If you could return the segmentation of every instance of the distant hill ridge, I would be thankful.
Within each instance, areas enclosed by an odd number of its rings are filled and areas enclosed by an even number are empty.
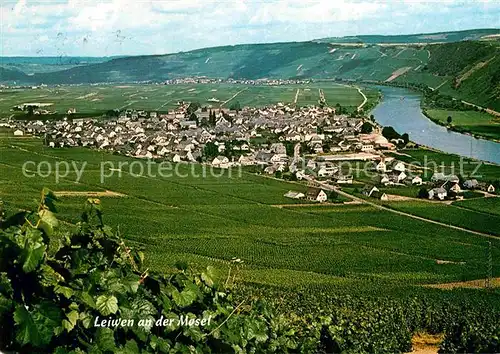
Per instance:
[[[0,82],[23,84],[72,84],[134,82],[152,81],[159,82],[167,79],[200,76],[219,78],[252,79],[267,78],[298,78],[388,81],[422,84],[435,88],[447,94],[496,110],[500,110],[500,58],[499,51],[500,29],[482,29],[468,31],[392,36],[355,36],[364,42],[354,46],[328,40],[262,44],[249,44],[198,49],[193,51],[162,55],[151,55],[124,57],[72,67],[64,70],[28,75],[17,67],[0,66]],[[416,39],[421,40],[425,35],[430,44],[415,44],[410,41]],[[373,42],[380,43],[397,43],[406,41],[407,45],[378,45]],[[440,39],[450,43],[434,44]],[[346,43],[353,38],[345,37]]]
[[[488,36],[496,35],[500,34],[500,29],[474,29],[472,30],[468,30],[449,32],[424,33],[403,35],[362,35],[356,36],[334,37],[323,38],[315,41],[322,42],[351,43],[354,42],[370,44],[385,43],[383,44],[398,43],[446,43],[463,41],[468,40],[475,40],[488,39]]]

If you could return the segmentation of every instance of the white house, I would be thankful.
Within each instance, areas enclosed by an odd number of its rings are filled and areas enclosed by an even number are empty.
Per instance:
[[[18,130],[15,130],[13,134],[15,135],[13,136],[23,136],[24,134],[25,133],[21,130],[17,129]]]
[[[379,189],[375,186],[369,186],[365,187],[362,193],[365,195],[371,197],[373,193],[378,192],[379,192]]]
[[[460,193],[462,191],[459,185],[460,184],[454,184],[450,187],[450,191],[452,191],[456,193]]]
[[[422,185],[423,181],[421,177],[419,176],[417,176],[412,179],[412,184],[415,185]]]
[[[390,183],[390,181],[389,177],[385,174],[383,174],[382,176],[381,174],[380,182],[381,184],[386,185]]]
[[[405,166],[403,162],[397,162],[394,166],[393,170],[400,172],[405,172]]]
[[[173,162],[177,163],[181,162],[181,156],[179,154],[175,154],[173,158]]]
[[[438,188],[434,188],[429,191],[429,199],[433,199],[436,198],[440,200],[444,200],[447,196],[447,192],[445,188],[440,187]]]
[[[380,161],[376,166],[376,170],[379,172],[386,172],[386,165],[384,161]]]
[[[336,183],[341,184],[352,184],[353,182],[353,176],[351,175],[340,175],[342,176],[338,176],[336,180]]]
[[[227,157],[220,155],[219,154],[212,162],[212,166],[223,168],[227,168],[229,163],[229,159]]]
[[[397,176],[397,182],[399,183],[404,180],[406,179],[407,175],[406,176],[405,172],[400,172]]]
[[[312,201],[325,202],[328,198],[327,194],[321,189],[312,187],[310,187],[307,192],[307,199]]]

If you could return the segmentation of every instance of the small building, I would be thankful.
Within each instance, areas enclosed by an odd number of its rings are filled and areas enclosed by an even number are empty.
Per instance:
[[[386,167],[385,160],[384,162],[383,160],[379,162],[376,166],[376,171],[381,172],[386,172]]]
[[[289,191],[283,196],[285,197],[293,199],[301,199],[305,198],[305,194],[300,192],[293,191]]]
[[[367,196],[370,197],[371,197],[373,193],[378,192],[379,192],[379,189],[375,186],[365,186],[365,187],[362,192],[362,194]]]
[[[420,185],[418,186],[422,185],[423,181],[421,177],[419,176],[415,176],[412,180],[412,184],[415,185]]]
[[[496,192],[495,191],[495,188],[491,183],[487,188],[487,192],[492,193]]]
[[[447,192],[445,188],[441,187],[437,188],[434,188],[429,191],[429,199],[435,199],[444,200],[447,196]]]
[[[18,129],[16,130],[15,130],[13,134],[15,135],[13,136],[23,136],[24,134],[24,132],[22,130]]]
[[[215,158],[214,158],[212,162],[212,166],[216,167],[220,167],[223,168],[228,167],[229,161],[229,159],[225,156],[220,155]]]
[[[351,175],[340,175],[336,177],[335,182],[338,184],[352,184],[353,182],[353,176]]]
[[[473,179],[469,180],[466,180],[463,185],[464,188],[472,190],[477,188],[479,185],[477,179]]]
[[[388,199],[389,199],[387,194],[379,191],[378,191],[371,193],[371,197],[378,199],[382,201],[388,201]]]
[[[404,163],[399,161],[400,162],[398,162],[394,165],[393,170],[399,172],[405,172],[406,169]]]
[[[458,183],[453,184],[450,188],[450,192],[451,191],[457,194],[461,192],[462,191]]]
[[[440,172],[435,172],[431,177],[431,181],[434,182],[445,181],[446,179],[445,174]]]
[[[321,189],[320,188],[310,187],[307,192],[307,199],[313,201],[321,202],[325,202],[328,198],[327,194]]]

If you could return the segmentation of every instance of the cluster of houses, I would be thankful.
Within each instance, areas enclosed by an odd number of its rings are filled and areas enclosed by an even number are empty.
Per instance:
[[[323,189],[315,187],[309,187],[305,193],[294,191],[288,191],[284,196],[291,199],[302,200],[306,200],[316,202],[321,202],[319,203],[326,202],[328,199],[328,194]]]
[[[16,135],[29,134],[43,136],[47,145],[53,147],[67,147],[80,146],[105,150],[139,158],[164,159],[176,162],[204,162],[220,168],[242,165],[260,165],[264,173],[272,174],[285,171],[296,173],[298,178],[309,171],[320,177],[333,177],[338,170],[332,163],[342,155],[344,160],[369,159],[380,159],[386,149],[394,149],[394,145],[378,132],[367,134],[359,133],[365,119],[336,114],[335,108],[305,107],[300,108],[280,103],[272,106],[261,108],[244,108],[239,111],[205,108],[189,113],[189,103],[179,103],[177,110],[167,113],[127,110],[119,113],[117,118],[99,119],[67,119],[54,121],[14,121],[8,123]],[[352,183],[352,176],[336,176],[338,183]],[[207,155],[205,147],[208,143],[216,146],[216,154]],[[308,154],[308,159],[299,158],[299,154]]]
[[[164,85],[191,84],[218,84],[225,83],[232,84],[255,85],[264,85],[273,86],[280,85],[303,84],[309,84],[312,80],[286,79],[268,79],[266,78],[253,80],[249,79],[235,79],[231,78],[227,79],[222,79],[203,77],[189,77],[185,78],[180,78],[172,79],[164,81]]]
[[[450,199],[457,199],[464,190],[481,190],[488,193],[495,193],[495,188],[493,185],[482,182],[478,182],[477,179],[469,179],[460,184],[460,178],[453,174],[447,175],[441,172],[437,172],[432,175],[431,180],[433,187],[428,192],[428,198],[441,200]]]
[[[459,177],[453,174],[447,175],[441,172],[437,172],[433,174],[429,181],[424,182],[420,176],[414,176],[409,179],[405,172],[405,165],[400,161],[393,161],[392,164],[387,164],[387,160],[378,162],[375,166],[376,170],[385,172],[380,177],[380,186],[399,185],[399,186],[412,185],[418,185],[416,186],[427,185],[422,189],[426,191],[417,197],[441,201],[458,199],[462,198],[461,193],[467,190],[479,190],[489,193],[495,193],[495,188],[493,185],[478,181],[477,179],[471,179],[464,181],[461,185]],[[382,191],[376,186],[372,185],[366,185],[361,192],[366,196],[382,200],[389,200],[388,195]],[[391,170],[387,170],[388,166],[390,166]]]

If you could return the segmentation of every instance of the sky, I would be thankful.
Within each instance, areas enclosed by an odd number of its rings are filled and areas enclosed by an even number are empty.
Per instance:
[[[448,31],[476,28],[500,28],[500,0],[469,1],[445,0],[426,1],[420,0],[267,0],[43,0],[0,0],[0,56],[101,56],[162,54],[213,46],[252,43],[301,41],[327,37],[366,34],[403,34]]]

